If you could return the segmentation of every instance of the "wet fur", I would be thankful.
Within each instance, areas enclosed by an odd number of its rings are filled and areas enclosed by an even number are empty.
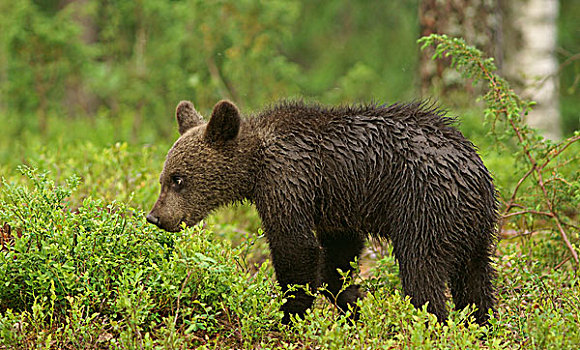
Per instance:
[[[179,203],[160,199],[151,212],[164,218],[168,229],[174,228],[177,219],[192,225],[218,206],[245,199],[255,203],[267,237],[277,278],[283,290],[293,284],[309,284],[312,289],[326,283],[329,297],[343,310],[352,307],[361,294],[355,285],[337,295],[342,285],[337,269],[351,271],[350,262],[360,255],[368,236],[389,240],[399,264],[403,290],[416,307],[428,302],[428,310],[442,320],[447,317],[445,292],[448,284],[457,309],[475,303],[475,319],[482,324],[487,321],[487,311],[494,308],[495,295],[492,283],[495,273],[491,261],[494,249],[498,205],[492,179],[473,146],[453,125],[454,121],[432,106],[420,102],[387,106],[367,105],[332,107],[296,102],[284,102],[240,121],[229,106],[216,105],[211,123],[187,127],[170,152],[161,177],[163,195],[163,180],[177,169],[184,174],[191,172],[192,182],[191,197]],[[283,307],[287,323],[291,314],[302,315],[314,299],[302,291],[296,291]],[[194,214],[181,218],[169,217],[180,211]],[[215,117],[213,136],[205,136]],[[239,130],[232,131],[232,120],[237,120]]]

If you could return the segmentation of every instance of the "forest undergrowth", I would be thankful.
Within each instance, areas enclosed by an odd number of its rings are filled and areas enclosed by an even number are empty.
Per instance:
[[[534,105],[518,97],[505,80],[497,75],[492,61],[461,40],[442,36],[429,36],[420,40],[424,48],[433,47],[434,59],[449,58],[452,65],[483,92],[479,103],[474,103],[466,123],[483,124],[487,134],[476,139],[483,158],[494,175],[500,195],[502,219],[496,259],[498,311],[491,315],[490,326],[480,327],[472,321],[470,308],[452,311],[447,322],[438,323],[432,314],[414,308],[401,292],[397,265],[388,242],[371,242],[362,259],[362,268],[349,283],[361,283],[368,295],[360,301],[361,321],[352,324],[321,296],[311,310],[290,327],[281,325],[279,308],[285,297],[277,286],[257,213],[249,204],[218,211],[202,225],[171,234],[147,224],[143,216],[158,196],[158,177],[167,145],[99,145],[94,141],[75,141],[73,148],[63,139],[31,142],[23,157],[0,165],[0,349],[188,349],[193,348],[258,349],[576,349],[580,341],[580,279],[578,275],[580,181],[577,164],[580,151],[580,132],[558,143],[547,140],[524,124],[525,113]]]

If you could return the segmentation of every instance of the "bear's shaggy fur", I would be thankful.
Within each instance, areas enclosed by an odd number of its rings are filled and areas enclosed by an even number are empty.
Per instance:
[[[446,117],[437,109],[423,103],[326,107],[298,102],[285,102],[242,120],[236,106],[226,100],[216,104],[209,122],[205,123],[189,101],[178,104],[176,115],[181,135],[169,152],[160,178],[161,193],[147,219],[162,228],[171,231],[179,230],[182,222],[193,226],[219,206],[246,199],[255,203],[268,241],[277,278],[283,290],[294,284],[308,285],[312,288],[327,284],[328,295],[341,310],[354,309],[356,300],[362,296],[357,287],[351,286],[339,294],[343,282],[337,270],[352,271],[351,263],[361,253],[367,236],[389,239],[399,265],[403,291],[417,307],[429,302],[427,309],[442,321],[448,314],[445,305],[447,284],[458,309],[473,304],[477,307],[475,318],[481,324],[487,321],[489,309],[494,309],[495,297],[492,282],[495,272],[492,266],[498,206],[492,179],[472,144],[453,125],[454,120]],[[291,314],[302,315],[314,299],[299,289],[283,306],[284,322],[288,322]]]

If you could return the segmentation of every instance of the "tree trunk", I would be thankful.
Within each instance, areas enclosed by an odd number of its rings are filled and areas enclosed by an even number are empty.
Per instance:
[[[464,38],[469,45],[473,45],[477,47],[488,55],[496,58],[496,64],[501,67],[502,61],[502,21],[499,0],[422,0],[419,5],[419,20],[421,37],[433,34],[446,34],[451,36]],[[421,91],[424,95],[434,88],[440,95],[444,96],[456,90],[462,91],[471,89],[471,85],[464,82],[456,72],[449,67],[449,63],[441,60],[431,61],[432,51],[420,53],[420,71]]]
[[[515,34],[510,46],[506,45],[506,62],[508,78],[515,83],[517,88],[524,98],[534,100],[537,104],[527,117],[527,121],[530,126],[537,128],[548,138],[557,139],[561,137],[561,129],[559,107],[558,80],[558,64],[555,55],[557,35],[558,0],[516,0],[511,2],[509,11],[512,20],[506,23],[510,22]]]
[[[419,7],[420,32],[422,36],[436,33],[464,38],[469,45],[473,45],[481,50],[489,57],[493,57],[499,69],[525,98],[534,100],[538,103],[527,118],[529,124],[543,131],[546,137],[556,139],[561,135],[560,124],[557,76],[558,67],[555,55],[557,27],[558,0],[421,0]],[[422,52],[420,56],[420,77],[422,94],[427,94],[434,88],[440,96],[445,96],[455,91],[471,90],[471,86],[465,83],[454,70],[450,69],[448,63],[440,60],[433,62],[429,53]]]

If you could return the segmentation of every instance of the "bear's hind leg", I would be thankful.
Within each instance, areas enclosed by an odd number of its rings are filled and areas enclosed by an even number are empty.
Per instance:
[[[351,285],[341,291],[344,281],[341,275],[338,271],[347,272],[350,277],[353,271],[351,264],[360,254],[364,246],[364,239],[356,234],[348,232],[326,232],[318,234],[323,251],[322,282],[327,285],[324,294],[331,302],[335,303],[341,312],[345,312],[351,308],[353,313],[352,318],[356,320],[359,317],[356,309],[356,302],[361,296],[358,285]]]
[[[495,270],[491,264],[491,260],[486,250],[483,250],[469,257],[466,261],[458,263],[454,272],[450,277],[450,287],[456,309],[460,310],[469,305],[474,304],[476,308],[474,315],[477,323],[481,325],[486,324],[489,317],[488,312],[490,308],[494,310],[496,299],[492,281],[495,275]]]
[[[445,295],[446,288],[447,272],[443,263],[438,263],[433,259],[427,256],[418,256],[410,254],[406,256],[394,253],[399,261],[399,272],[404,293],[411,298],[411,303],[417,308],[421,308],[424,304],[428,302],[427,310],[436,316],[439,322],[446,320],[448,315],[445,303],[447,299]]]

